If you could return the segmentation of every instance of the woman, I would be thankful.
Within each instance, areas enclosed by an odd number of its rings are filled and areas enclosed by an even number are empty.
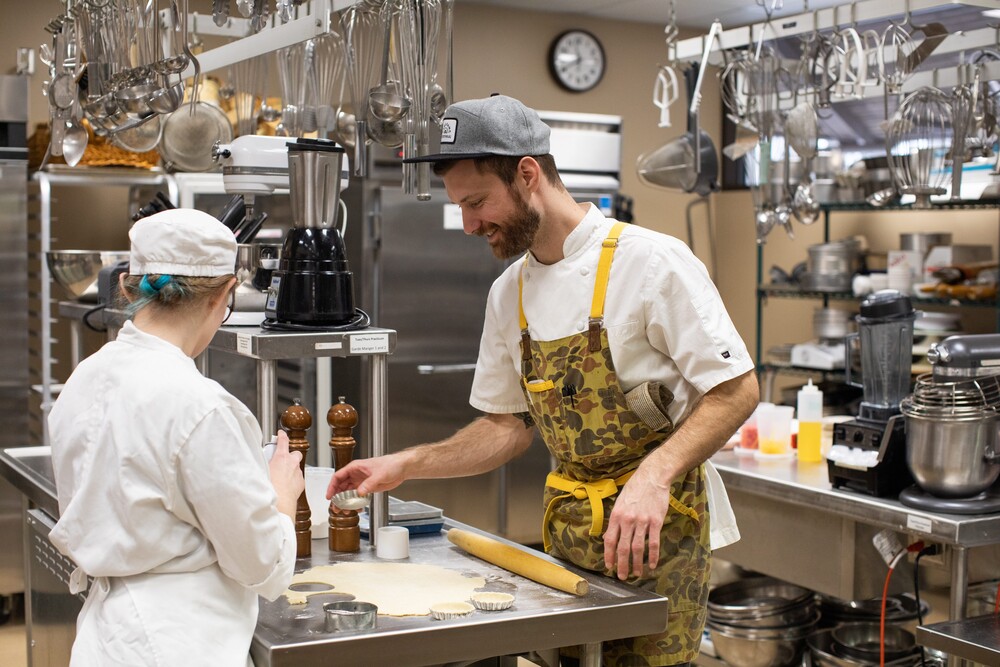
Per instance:
[[[195,210],[173,209],[140,220],[132,227],[129,271],[118,283],[133,316],[115,340],[81,363],[69,378],[48,418],[61,518],[49,536],[55,546],[79,566],[70,581],[73,593],[87,588],[87,576],[93,577],[90,593],[78,619],[71,666],[163,666],[204,665],[245,667],[258,612],[258,595],[274,600],[289,585],[295,565],[295,504],[304,487],[299,465],[301,454],[289,452],[287,435],[279,433],[277,450],[268,464],[263,457],[261,428],[249,410],[214,381],[201,376],[194,363],[226,317],[235,284],[236,245],[231,231],[210,215]]]

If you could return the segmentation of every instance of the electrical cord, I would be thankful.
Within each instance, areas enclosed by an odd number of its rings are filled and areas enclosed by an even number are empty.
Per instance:
[[[880,667],[885,667],[885,631],[886,605],[888,594],[889,582],[895,566],[895,562],[890,565],[885,579],[881,603],[879,638],[880,660]]]

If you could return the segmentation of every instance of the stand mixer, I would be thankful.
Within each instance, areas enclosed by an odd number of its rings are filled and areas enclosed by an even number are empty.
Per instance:
[[[934,344],[928,354],[933,372],[918,377],[912,395],[905,399],[901,407],[906,418],[907,462],[917,484],[903,490],[899,498],[903,504],[920,509],[959,514],[979,514],[1000,512],[1000,412],[1000,334],[956,335]]]
[[[346,221],[339,220],[341,190],[348,185],[349,173],[342,148],[333,141],[318,139],[296,139],[248,135],[238,137],[229,144],[215,144],[212,156],[223,165],[223,183],[227,194],[243,194],[248,216],[252,216],[255,197],[288,188],[294,224],[285,237],[277,267],[272,273],[264,304],[265,321],[260,325],[265,328],[299,330],[358,329],[369,325],[368,315],[354,307],[353,278],[347,263],[342,228]]]
[[[848,335],[845,356],[847,383],[863,388],[863,398],[857,419],[834,425],[833,446],[827,458],[829,478],[834,487],[846,487],[876,496],[893,496],[912,483],[912,477],[906,463],[906,435],[899,405],[909,392],[912,358],[913,324],[917,316],[909,298],[896,290],[882,290],[869,296],[859,305],[858,333]],[[860,339],[862,383],[851,382],[851,341]]]

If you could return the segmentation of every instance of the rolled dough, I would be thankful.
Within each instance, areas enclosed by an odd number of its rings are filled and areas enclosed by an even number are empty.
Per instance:
[[[305,604],[309,595],[328,593],[350,594],[357,600],[376,604],[379,615],[398,616],[427,615],[434,604],[467,601],[476,590],[485,586],[485,578],[477,576],[466,576],[461,572],[432,565],[408,563],[340,563],[332,565],[318,566],[294,575],[291,585],[313,583],[324,583],[333,586],[333,591],[295,591],[288,588],[284,594],[290,604]]]

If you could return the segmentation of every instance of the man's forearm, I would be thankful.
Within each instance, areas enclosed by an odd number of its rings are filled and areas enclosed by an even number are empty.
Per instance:
[[[406,479],[424,479],[469,476],[491,471],[523,453],[531,443],[534,431],[513,415],[487,415],[472,422],[448,438],[439,442],[410,448],[399,453],[404,466]]]
[[[655,466],[659,472],[658,477],[667,482],[675,480],[706,460],[719,450],[752,413],[759,400],[759,390],[755,372],[750,372],[721,384],[703,396],[697,407],[671,436],[648,456],[643,466]]]

